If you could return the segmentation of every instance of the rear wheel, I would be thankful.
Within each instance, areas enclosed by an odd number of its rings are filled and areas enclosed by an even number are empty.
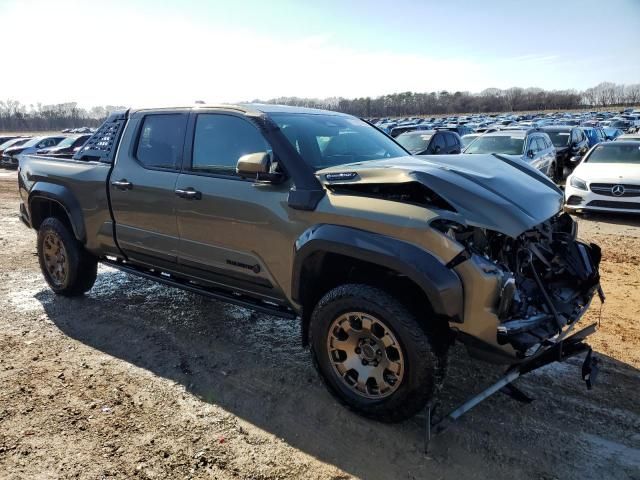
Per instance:
[[[415,316],[398,300],[383,290],[360,284],[348,284],[333,289],[320,300],[312,315],[310,329],[310,341],[315,365],[332,394],[349,407],[363,415],[383,421],[399,421],[410,417],[420,411],[441,386],[445,375],[447,346],[445,341],[439,342],[436,334],[422,327]]]
[[[49,217],[42,222],[38,231],[38,238],[37,242],[39,263],[43,274],[51,289],[57,294],[68,296],[74,296],[81,295],[90,290],[96,280],[97,272],[97,259],[86,251],[81,243],[77,241],[66,225],[56,217]]]

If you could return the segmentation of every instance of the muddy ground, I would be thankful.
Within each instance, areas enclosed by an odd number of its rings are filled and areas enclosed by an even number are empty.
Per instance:
[[[434,442],[429,456],[423,453],[424,417],[416,417],[401,424],[387,425],[365,420],[340,407],[323,388],[301,343],[298,322],[259,315],[101,267],[96,286],[86,297],[72,300],[53,297],[39,273],[35,251],[35,235],[19,222],[15,173],[0,173],[0,478],[78,478],[409,479],[640,479],[640,221],[628,218],[596,216],[579,221],[582,236],[603,246],[602,282],[609,299],[602,310],[601,328],[591,341],[602,360],[597,387],[587,392],[580,378],[581,358],[549,366],[517,381],[519,386],[537,399],[527,406],[499,394],[482,404]],[[451,351],[451,368],[443,394],[444,409],[451,408],[500,375],[501,369],[472,361],[462,347]],[[584,323],[598,321],[600,307],[596,300]]]

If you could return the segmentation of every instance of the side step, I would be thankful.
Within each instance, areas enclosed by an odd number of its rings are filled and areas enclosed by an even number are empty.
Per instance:
[[[108,259],[101,259],[101,263],[127,273],[158,282],[170,286],[206,296],[218,300],[270,315],[286,318],[294,319],[298,316],[293,310],[287,307],[258,300],[243,294],[228,292],[224,290],[196,284],[192,282],[166,274],[163,275],[160,271],[150,270],[122,262]]]

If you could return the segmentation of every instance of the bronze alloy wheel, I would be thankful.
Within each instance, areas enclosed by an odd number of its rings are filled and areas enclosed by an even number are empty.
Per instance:
[[[44,264],[52,282],[57,286],[61,287],[65,284],[69,270],[69,262],[66,250],[60,237],[54,232],[49,231],[46,235],[43,242]]]
[[[402,382],[405,371],[404,355],[401,347],[394,334],[384,322],[370,314],[359,312],[349,312],[341,315],[333,321],[329,329],[327,340],[327,349],[334,372],[350,389],[360,396],[370,399],[380,399],[388,396],[395,392]]]

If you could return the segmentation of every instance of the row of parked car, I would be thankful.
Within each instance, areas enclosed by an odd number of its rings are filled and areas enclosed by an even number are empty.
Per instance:
[[[85,143],[91,137],[91,133],[83,133],[85,134],[65,135],[29,136],[0,136],[0,166],[7,168],[17,168],[19,164],[19,158],[24,155],[33,154],[39,154],[59,157],[62,158],[71,158]]]
[[[629,110],[616,116],[613,112],[578,114],[561,114],[539,117],[498,116],[489,124],[481,117],[453,117],[437,121],[452,123],[438,124],[426,119],[406,119],[389,130],[387,118],[372,123],[384,130],[413,155],[496,154],[508,160],[517,160],[529,164],[560,185],[566,180],[565,192],[567,209],[575,211],[590,210],[610,210],[632,212],[640,212],[640,202],[629,201],[629,197],[640,197],[640,111]]]

